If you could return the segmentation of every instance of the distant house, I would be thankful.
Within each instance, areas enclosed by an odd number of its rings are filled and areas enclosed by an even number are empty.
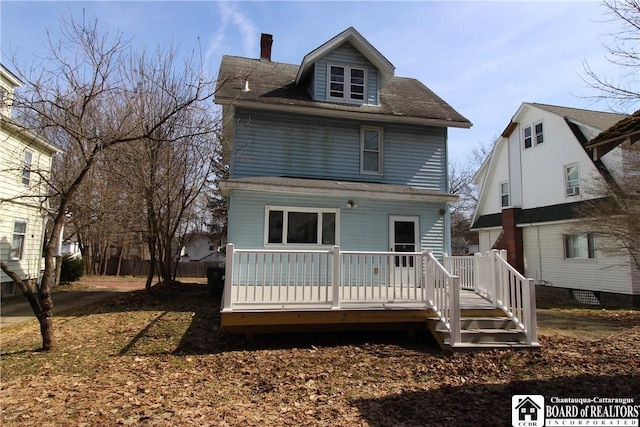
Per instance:
[[[46,201],[47,186],[45,180],[51,169],[52,156],[58,151],[52,144],[26,130],[11,116],[14,90],[24,84],[5,67],[0,64],[0,234],[0,258],[22,279],[39,280],[42,267],[42,250],[44,242],[44,228],[47,220]],[[0,270],[1,296],[14,295],[17,291],[16,284]]]
[[[626,305],[640,303],[640,275],[626,257],[608,255],[599,250],[599,238],[591,233],[579,233],[575,231],[580,209],[584,202],[601,196],[593,191],[594,184],[605,179],[605,174],[614,177],[622,172],[624,152],[619,145],[623,138],[594,145],[590,143],[597,136],[628,116],[619,114],[532,103],[523,103],[509,122],[490,155],[473,178],[480,189],[479,201],[473,220],[472,230],[478,231],[480,250],[507,249],[510,263],[526,276],[534,278],[538,284],[546,285],[545,292],[563,292],[583,302],[610,305]]]
[[[224,255],[221,251],[221,239],[208,233],[189,233],[184,240],[184,245],[181,251],[180,261],[187,262],[219,262],[224,261]]]
[[[460,328],[459,283],[439,264],[451,251],[449,203],[458,199],[449,193],[447,166],[448,128],[469,128],[472,123],[417,79],[395,76],[395,66],[354,28],[349,28],[302,56],[300,64],[288,64],[271,61],[273,36],[262,34],[260,59],[224,55],[221,62],[215,102],[223,108],[224,161],[230,165],[228,178],[220,182],[220,188],[228,203],[228,226],[224,294],[221,310],[221,327],[236,331],[278,330],[311,327],[341,327],[378,323],[388,325],[415,322],[424,327],[426,321],[441,319],[433,331],[436,335],[452,334],[442,340],[452,346],[461,345]],[[520,311],[521,332],[528,337],[514,344],[535,345],[535,315],[526,301]],[[490,316],[504,312],[482,297],[470,295],[472,301],[482,301]],[[454,267],[471,277],[473,257],[466,257],[467,265]],[[510,291],[492,283],[491,290],[500,289],[506,295]]]

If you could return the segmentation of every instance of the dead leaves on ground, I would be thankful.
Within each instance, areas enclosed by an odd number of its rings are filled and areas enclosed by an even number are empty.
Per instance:
[[[392,426],[451,425],[509,425],[511,395],[535,393],[550,397],[592,395],[635,397],[640,401],[640,312],[609,312],[597,314],[629,325],[606,340],[586,340],[567,336],[540,334],[541,351],[496,351],[452,354],[440,351],[425,333],[412,339],[397,333],[328,333],[259,335],[251,342],[219,330],[219,315],[215,303],[206,298],[206,286],[180,286],[159,288],[151,298],[142,292],[122,295],[56,321],[58,349],[49,355],[34,351],[40,342],[35,323],[2,330],[2,383],[0,393],[0,419],[5,426],[160,425],[239,426],[296,425]]]

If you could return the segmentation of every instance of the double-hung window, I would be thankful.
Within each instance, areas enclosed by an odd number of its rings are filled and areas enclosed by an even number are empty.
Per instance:
[[[510,205],[509,196],[509,185],[508,181],[506,181],[499,184],[500,196],[501,207],[506,207]]]
[[[33,158],[33,153],[29,150],[24,150],[24,159],[21,178],[23,186],[29,186],[31,181],[31,174]]]
[[[579,169],[577,164],[573,165],[565,166],[565,188],[567,197],[571,196],[580,195],[580,188]]]
[[[338,100],[357,103],[363,103],[365,99],[366,75],[366,68],[329,64],[328,80],[328,100]]]
[[[10,260],[18,260],[22,259],[25,244],[27,221],[25,220],[16,219],[14,222],[14,226],[11,247],[9,252],[9,256]]]
[[[287,207],[275,207],[267,206],[266,213],[266,244],[297,245],[335,245],[338,241],[338,209],[322,209]]]
[[[542,144],[544,141],[544,137],[543,126],[542,122],[538,122],[533,125],[527,126],[523,128],[523,132],[524,148],[528,149],[536,145]]]
[[[589,233],[585,233],[581,234],[570,234],[564,235],[564,245],[565,259],[591,259],[595,258],[595,242],[593,234]]]
[[[361,128],[361,174],[376,174],[381,175],[383,172],[383,149],[383,132],[381,128],[365,126]]]

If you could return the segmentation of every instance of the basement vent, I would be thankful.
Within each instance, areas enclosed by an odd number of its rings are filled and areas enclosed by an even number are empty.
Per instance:
[[[597,297],[594,292],[590,291],[582,290],[573,290],[573,295],[575,299],[579,302],[583,304],[596,305],[600,305],[601,303]]]

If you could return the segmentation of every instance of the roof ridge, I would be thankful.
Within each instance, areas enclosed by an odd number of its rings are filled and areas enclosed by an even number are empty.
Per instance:
[[[626,113],[620,113],[612,112],[597,110],[583,108],[577,107],[573,107],[560,105],[548,104],[532,102],[527,102],[527,104],[540,107],[550,107],[567,109],[583,111],[591,113],[596,113],[616,115],[625,116],[630,115]]]

